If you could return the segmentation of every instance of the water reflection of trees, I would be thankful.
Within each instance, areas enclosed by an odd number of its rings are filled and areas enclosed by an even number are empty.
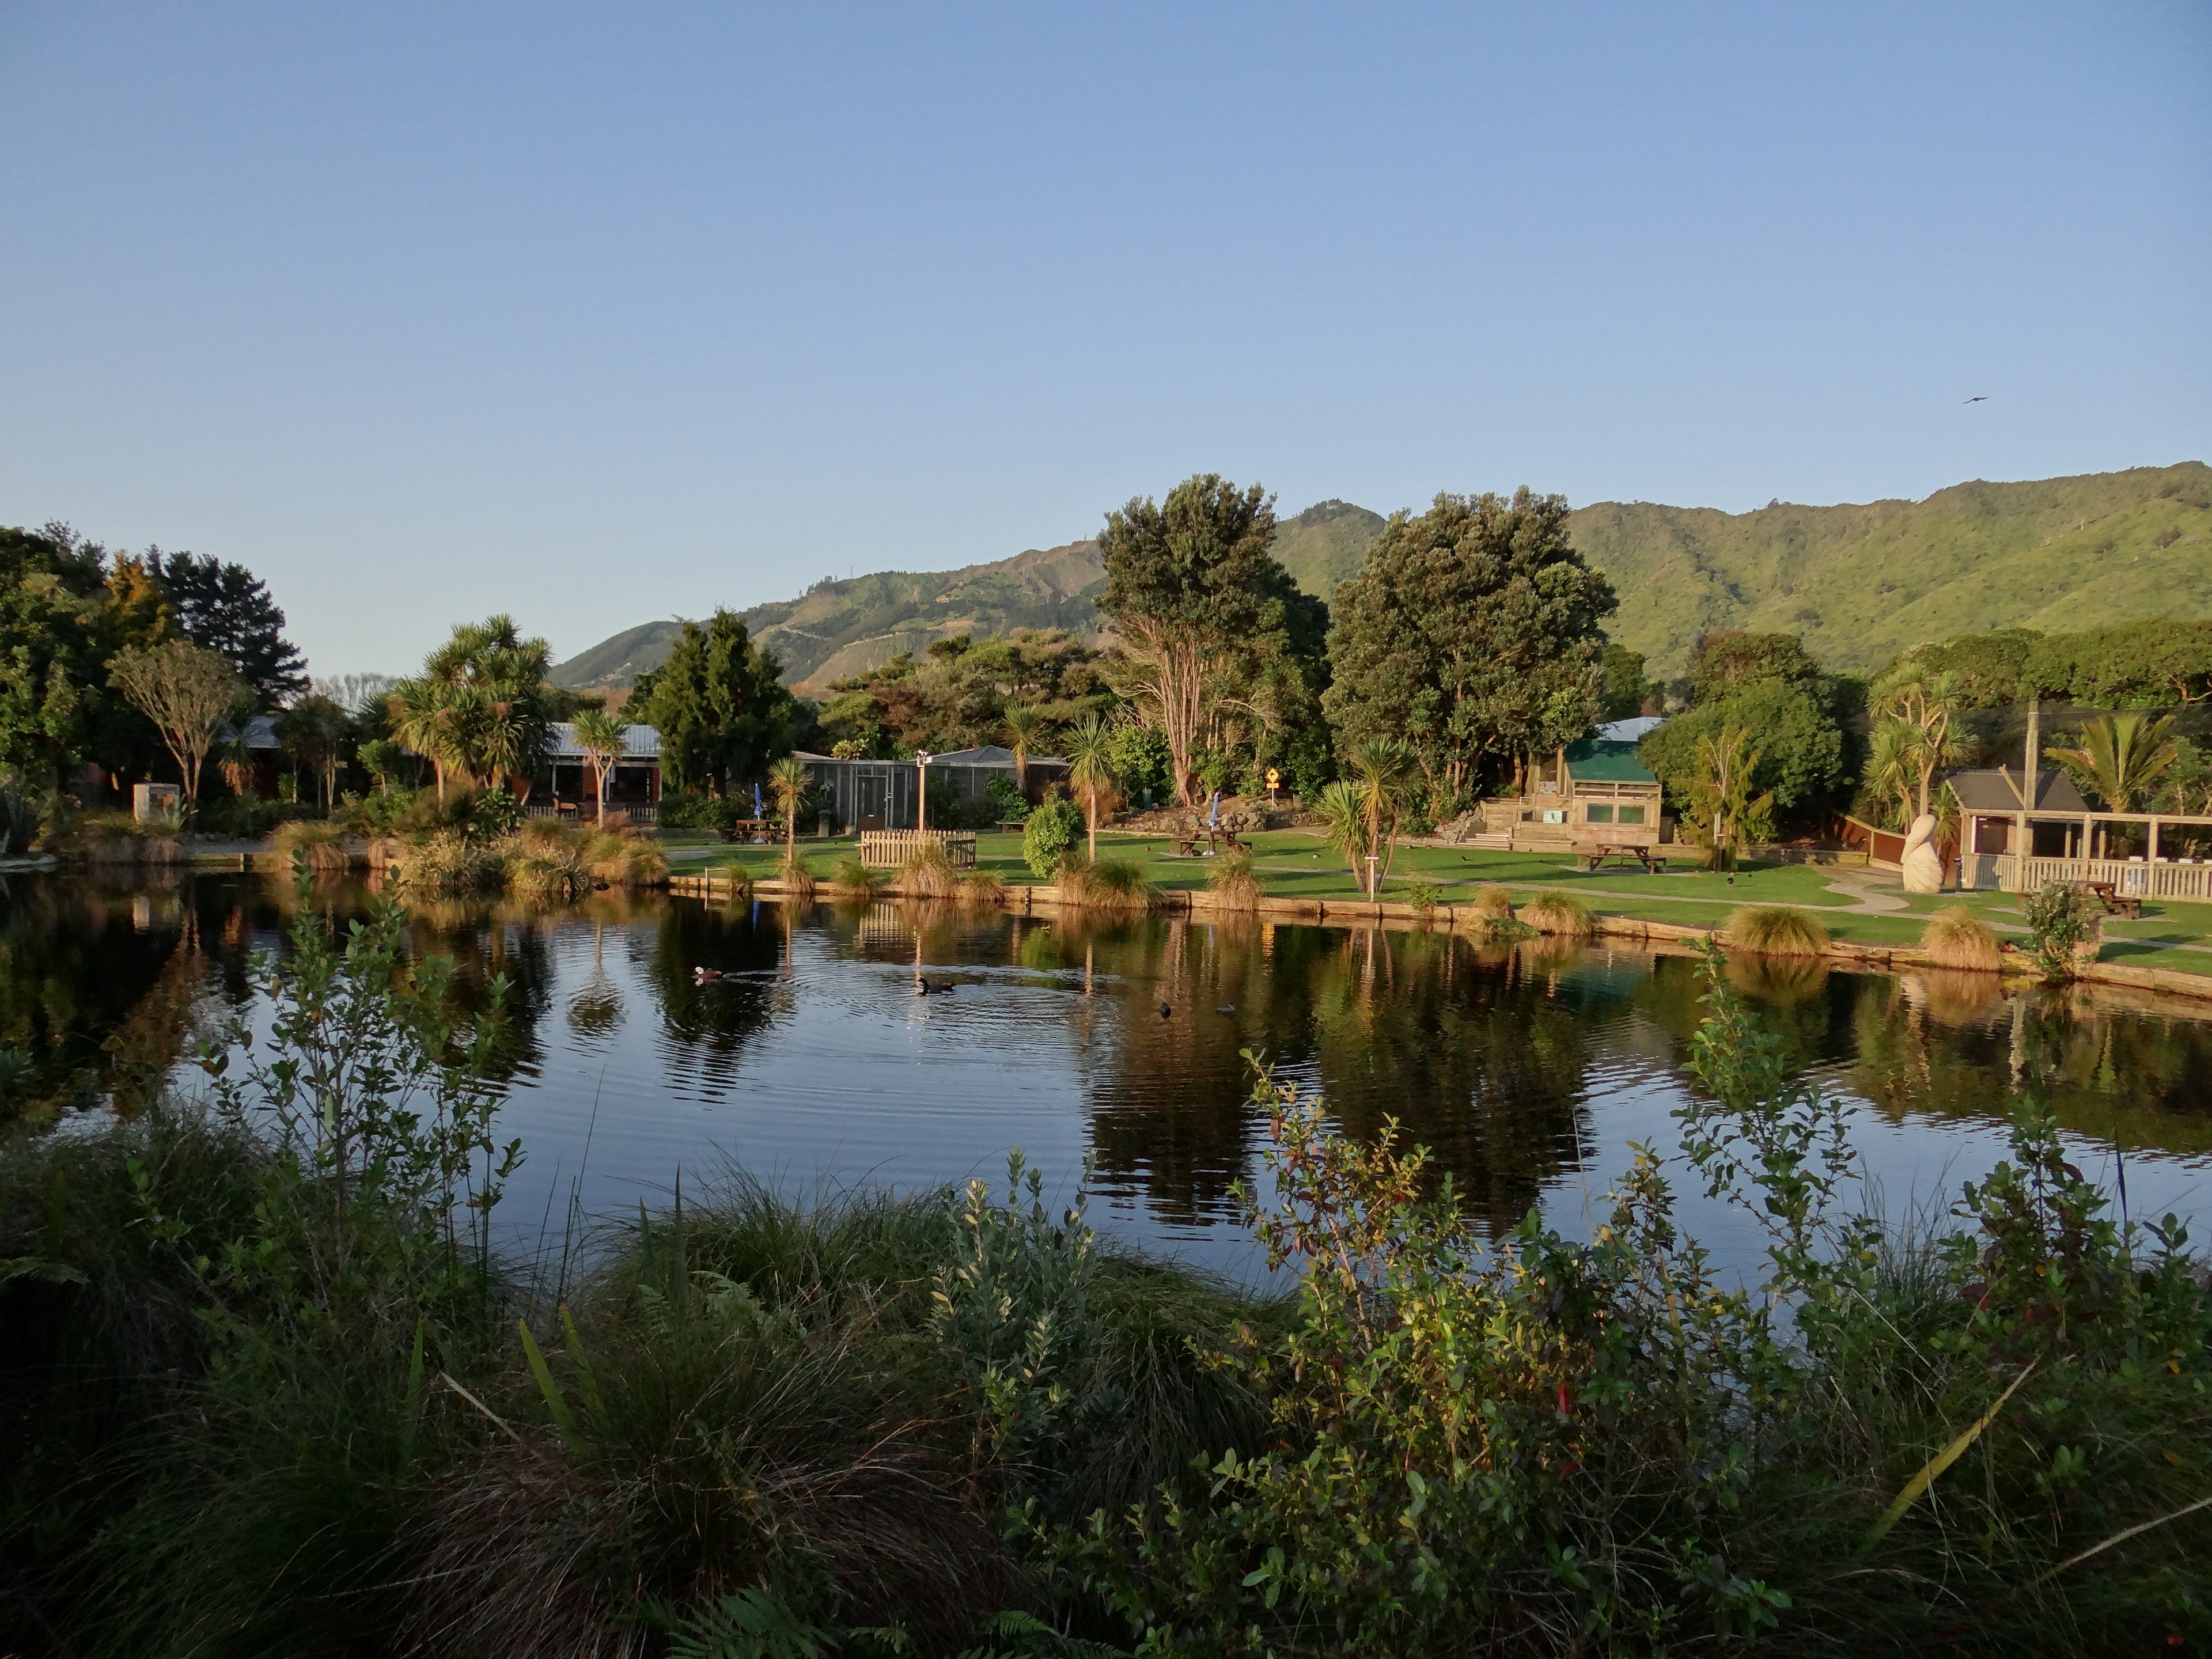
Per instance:
[[[1410,1139],[1429,1146],[1475,1212],[1497,1226],[1518,1221],[1547,1182],[1581,1158],[1593,1006],[1523,967],[1510,951],[1480,951],[1462,936],[1340,930],[1235,921],[1057,925],[1057,956],[1065,963],[1079,945],[1121,982],[1121,1023],[1090,1087],[1092,1150],[1103,1176],[1143,1190],[1163,1218],[1185,1222],[1224,1212],[1228,1186],[1251,1168],[1259,1130],[1240,1048],[1267,1056],[1281,1075],[1325,1092],[1336,1115],[1354,1133],[1370,1135],[1395,1116]]]
[[[737,1061],[749,1041],[790,1006],[791,991],[780,975],[791,956],[787,931],[793,921],[781,907],[737,902],[726,908],[677,899],[662,906],[641,965],[660,1011],[663,1043],[668,1048],[672,1074],[696,1079],[713,1091],[733,1082]],[[693,971],[702,966],[726,976],[701,983]]]
[[[1893,1117],[1909,1114],[1996,1122],[2006,1120],[2022,1091],[2043,1092],[2064,1127],[2127,1148],[2189,1154],[2212,1151],[2212,1020],[2135,1006],[2093,988],[2004,987],[1990,975],[1909,972],[1895,978],[1861,976],[1855,980],[1850,1035],[1854,1058],[1847,1073],[1851,1088]]]

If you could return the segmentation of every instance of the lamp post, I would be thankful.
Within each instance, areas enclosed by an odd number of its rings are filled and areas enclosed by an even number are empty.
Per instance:
[[[918,751],[916,756],[917,768],[917,831],[927,830],[927,769],[933,757],[928,752]]]

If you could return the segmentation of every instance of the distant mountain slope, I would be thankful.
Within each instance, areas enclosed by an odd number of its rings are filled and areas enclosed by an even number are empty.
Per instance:
[[[1875,669],[1916,643],[2008,626],[2070,630],[2158,616],[2212,617],[2212,467],[2192,463],[2024,483],[1957,484],[1917,503],[1898,500],[1822,507],[1777,504],[1751,514],[1605,502],[1579,509],[1570,519],[1575,540],[1592,564],[1609,574],[1622,598],[1611,632],[1665,673],[1680,672],[1698,633],[1725,625],[1799,632],[1821,662],[1838,669]]]
[[[1836,669],[1875,669],[1911,644],[2005,626],[2069,630],[2162,615],[2212,617],[2212,467],[2191,463],[2018,483],[1963,483],[1925,499],[1814,507],[1778,503],[1748,514],[1638,503],[1597,502],[1570,515],[1573,540],[1621,593],[1612,635],[1646,656],[1655,674],[1680,673],[1699,633],[1729,626],[1801,632],[1821,661]],[[758,605],[744,614],[757,635],[782,659],[787,681],[813,690],[952,634],[1054,625],[1096,638],[1102,575],[1096,542],[1085,540],[945,573],[889,572],[817,584],[799,599]],[[1327,599],[1356,570],[1386,520],[1366,508],[1332,499],[1282,521],[1276,552],[1304,589]],[[556,667],[555,682],[582,689],[615,689],[664,659],[678,624],[663,621],[629,629]]]
[[[1334,499],[1316,504],[1279,523],[1274,552],[1304,591],[1326,599],[1332,598],[1338,584],[1357,573],[1369,549],[1387,522],[1381,514]]]
[[[552,667],[549,677],[554,684],[573,690],[599,691],[629,687],[637,677],[664,662],[682,626],[678,621],[653,621],[625,630]]]

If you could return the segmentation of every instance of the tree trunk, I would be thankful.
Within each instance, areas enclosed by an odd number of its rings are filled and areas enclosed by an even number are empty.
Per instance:
[[[1087,847],[1089,861],[1095,865],[1097,796],[1095,791],[1086,791]]]

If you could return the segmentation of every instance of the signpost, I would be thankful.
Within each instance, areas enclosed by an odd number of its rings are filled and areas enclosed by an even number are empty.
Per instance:
[[[1270,805],[1274,804],[1281,775],[1277,768],[1270,767],[1266,773],[1266,782]]]

